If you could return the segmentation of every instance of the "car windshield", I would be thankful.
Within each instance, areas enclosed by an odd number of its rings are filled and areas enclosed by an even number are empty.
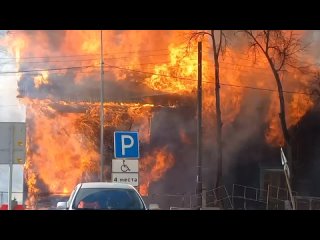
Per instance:
[[[73,209],[99,209],[122,210],[144,210],[144,205],[140,197],[137,192],[132,189],[126,189],[114,188],[110,189],[102,188],[81,188],[78,192],[75,198],[73,205]]]

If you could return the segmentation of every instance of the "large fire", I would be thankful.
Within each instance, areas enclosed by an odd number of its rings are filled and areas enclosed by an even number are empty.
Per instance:
[[[48,90],[48,99],[35,99],[24,97],[23,101],[27,104],[28,134],[27,175],[28,191],[30,195],[38,193],[39,182],[44,182],[50,192],[69,192],[79,180],[89,180],[99,169],[99,107],[98,101],[73,101],[57,101]],[[182,35],[189,31],[104,31],[104,58],[106,74],[112,74],[112,78],[120,82],[133,80],[150,89],[164,93],[172,93],[180,95],[194,95],[197,87],[197,53],[196,44],[186,52],[186,42]],[[9,37],[8,42],[20,68],[39,69],[32,77],[33,87],[39,90],[59,81],[72,82],[79,86],[95,86],[99,84],[100,44],[100,31],[65,31],[61,32],[37,31],[30,33],[26,31]],[[267,61],[260,55],[256,56],[243,54],[244,46],[237,47],[229,48],[220,60],[222,118],[225,127],[232,123],[239,114],[246,98],[253,90],[240,86],[249,86],[260,88],[277,89]],[[106,119],[104,124],[106,130],[140,130],[142,144],[150,144],[150,121],[154,106],[137,103],[107,102],[105,106]],[[141,162],[141,183],[140,190],[142,194],[148,194],[148,189],[151,182],[159,180],[175,162],[174,155],[164,146],[144,153]],[[205,41],[203,53],[203,96],[204,128],[209,130],[215,127],[214,66],[210,41]],[[279,110],[277,92],[271,93],[261,93],[269,96],[269,107],[265,117],[268,126],[265,136],[268,143],[275,145],[284,145],[278,114]],[[310,98],[306,95],[285,95],[288,126],[293,126],[313,106]],[[305,78],[297,73],[294,77],[288,78],[284,84],[284,88],[288,87],[294,92],[306,86]],[[179,131],[183,143],[190,144],[190,140],[182,130]],[[60,111],[62,105],[70,110]],[[43,57],[38,60],[31,60],[37,57]],[[51,72],[45,69],[55,69]],[[205,130],[205,135],[211,132]],[[108,145],[112,139],[107,139]]]
[[[69,102],[45,100],[40,100],[24,98],[24,103],[28,105],[28,143],[29,147],[27,161],[29,163],[28,170],[33,169],[37,174],[39,180],[48,183],[48,192],[70,193],[77,182],[92,180],[92,175],[98,173],[99,155],[97,147],[98,132],[99,126],[99,116],[100,107],[98,103],[80,102]],[[149,142],[149,132],[147,126],[148,116],[153,105],[147,104],[113,103],[105,103],[105,114],[107,118],[104,125],[105,129],[113,128],[119,130],[128,130],[128,126],[132,126],[133,122],[138,123],[140,127],[139,130],[141,142]],[[30,189],[34,189],[37,184],[33,176],[27,179]],[[71,113],[63,107],[76,107],[81,112]],[[110,141],[107,138],[107,144],[110,145]]]
[[[141,179],[142,183],[140,186],[140,191],[142,195],[147,195],[148,193],[149,185],[151,182],[159,180],[166,171],[172,167],[174,163],[174,159],[172,154],[166,150],[166,146],[162,149],[156,149],[152,152],[143,158],[141,160],[140,170],[141,172]]]

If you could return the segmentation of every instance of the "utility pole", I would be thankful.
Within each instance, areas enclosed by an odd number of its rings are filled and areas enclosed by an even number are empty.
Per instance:
[[[103,49],[103,33],[102,29],[100,33],[101,37],[101,63],[100,61],[101,69],[101,94],[100,98],[101,102],[100,117],[101,132],[100,133],[100,181],[103,182],[104,158],[104,68]]]
[[[197,185],[196,190],[197,202],[197,206],[200,208],[202,205],[202,42],[198,42],[198,76],[197,107]]]
[[[217,131],[216,135],[217,149],[217,173],[216,188],[219,188],[222,184],[222,123],[221,116],[220,95],[220,83],[219,62],[219,56],[221,49],[221,39],[222,31],[220,31],[220,39],[218,47],[216,46],[215,31],[211,29],[211,34],[213,45],[214,58],[215,72],[215,86],[216,108],[216,117]],[[222,194],[218,191],[218,197]]]

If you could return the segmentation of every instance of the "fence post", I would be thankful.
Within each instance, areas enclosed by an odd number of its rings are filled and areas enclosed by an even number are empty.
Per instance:
[[[246,186],[244,186],[244,208],[246,211]]]
[[[309,198],[309,210],[312,210],[312,200],[313,199]],[[295,200],[295,202],[296,202],[296,201]]]
[[[182,206],[184,209],[185,205],[185,192],[182,196]]]
[[[267,196],[267,201],[266,210],[269,210],[269,196],[270,186],[268,183]]]
[[[277,205],[277,210],[279,210],[279,193],[280,187],[278,187],[277,192],[277,202],[276,207]]]
[[[206,207],[207,199],[206,200],[207,196],[206,193],[206,189],[204,186],[202,189],[202,194],[201,192],[202,196],[202,208],[205,208]]]
[[[235,184],[233,184],[232,189],[232,206],[234,210],[234,188]]]
[[[224,189],[226,194],[229,201],[229,203],[231,207],[232,211],[233,209],[233,205],[231,201],[230,196],[225,186],[224,185]]]

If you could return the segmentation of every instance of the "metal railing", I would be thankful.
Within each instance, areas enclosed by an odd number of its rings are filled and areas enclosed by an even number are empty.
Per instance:
[[[318,197],[300,196],[296,196],[294,197],[295,199],[296,209],[299,210],[320,210],[320,198]]]
[[[252,209],[266,209],[267,201],[266,197],[267,195],[267,190],[263,189],[246,186],[238,184],[233,184],[231,198],[234,209],[241,209],[245,210]]]
[[[250,209],[273,210],[283,210],[287,208],[286,203],[289,203],[290,197],[288,189],[275,186],[268,185],[268,189],[263,189],[246,186],[237,184],[233,184],[232,193],[232,203],[235,209],[241,209],[246,210]],[[294,190],[293,195],[295,196],[298,194]]]
[[[205,209],[207,208],[229,210],[227,209],[258,210],[282,210],[289,209],[290,205],[290,197],[288,189],[270,185],[269,184],[267,189],[262,189],[233,183],[231,196],[224,185],[217,188],[209,190],[203,190],[201,196],[203,201],[200,207],[198,202],[199,194],[182,193],[172,194],[151,194],[148,196],[143,197],[147,204],[154,203],[158,204],[161,209],[181,210],[180,209],[186,210]],[[293,193],[297,210],[320,210],[320,197],[299,196],[295,190]],[[0,191],[0,205],[7,203],[8,197],[8,193],[6,192]],[[13,197],[17,194],[24,194],[20,192],[14,192]]]
[[[225,210],[229,210],[233,209],[233,204],[231,200],[230,196],[225,186],[221,186],[214,189],[206,191],[205,192],[206,201],[204,205],[207,207],[218,207]]]
[[[192,194],[188,193],[182,194],[151,194],[147,197],[144,197],[145,201],[149,203],[158,203],[161,209],[172,209],[170,210],[179,209],[199,209],[205,207],[218,207],[222,209],[233,209],[233,207],[230,196],[225,186],[221,186],[215,189],[207,190],[203,190],[201,194]],[[200,207],[198,203],[198,199],[201,195],[203,203]]]
[[[290,201],[290,194],[288,189],[275,186],[268,185],[267,194],[267,203],[266,210],[282,210],[286,209],[286,202]],[[297,192],[293,191],[292,192],[293,196],[297,196]]]
[[[0,206],[5,203],[8,203],[8,192],[6,191],[0,191]],[[23,192],[12,192],[12,198],[21,199],[22,202],[23,200]]]
[[[267,189],[256,188],[254,187],[237,184],[233,184],[231,196],[224,185],[217,188],[203,191],[201,195],[203,201],[202,206],[199,206],[198,201],[199,195],[195,194],[152,194],[152,203],[162,203],[161,209],[172,209],[170,210],[212,208],[216,207],[220,209],[257,210],[284,210],[291,209],[290,200],[290,195],[288,189],[276,186],[268,185]],[[320,210],[320,198],[314,197],[298,196],[298,192],[293,191],[296,207],[297,210]]]

